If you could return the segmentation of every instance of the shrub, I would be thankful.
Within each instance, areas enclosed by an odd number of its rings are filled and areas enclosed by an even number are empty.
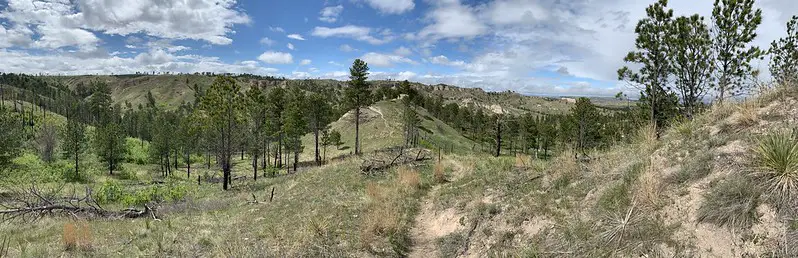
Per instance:
[[[786,132],[775,132],[767,135],[761,138],[755,150],[756,158],[756,167],[754,175],[760,179],[770,195],[784,201],[793,199],[798,188],[798,141],[793,133]]]
[[[454,232],[440,238],[437,241],[438,248],[440,252],[441,257],[456,257],[460,255],[462,250],[466,243],[466,237],[464,233],[458,232]]]
[[[100,203],[104,204],[116,202],[122,200],[125,196],[123,189],[116,181],[109,181],[104,182],[102,186],[95,193],[95,200]]]
[[[733,228],[748,228],[759,219],[756,210],[759,203],[759,198],[760,194],[757,188],[748,180],[744,176],[734,175],[721,182],[714,185],[704,196],[704,201],[699,208],[697,218],[699,222],[708,222],[713,223],[719,226],[727,226]]]
[[[445,172],[445,168],[442,163],[442,162],[439,161],[435,164],[434,169],[434,179],[436,183],[444,183],[448,180],[446,180]]]
[[[421,181],[419,172],[414,169],[407,167],[400,167],[398,170],[398,182],[402,185],[411,189],[418,189],[420,185],[420,181]]]
[[[682,165],[681,169],[666,179],[667,182],[673,184],[680,184],[700,179],[706,176],[711,172],[713,155],[711,151],[706,150],[699,152],[697,157],[690,159],[689,161]]]

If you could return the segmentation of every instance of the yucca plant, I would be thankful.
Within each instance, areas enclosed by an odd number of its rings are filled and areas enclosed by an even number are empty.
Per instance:
[[[757,163],[754,175],[760,179],[770,195],[782,200],[789,200],[793,198],[798,190],[798,140],[793,132],[782,131],[769,134],[761,138],[755,150]]]

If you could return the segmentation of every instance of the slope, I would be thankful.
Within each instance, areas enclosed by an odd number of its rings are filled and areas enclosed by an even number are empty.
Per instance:
[[[791,220],[795,213],[792,199],[786,204],[764,185],[771,181],[754,172],[761,170],[755,150],[766,136],[794,130],[798,115],[798,92],[793,88],[780,88],[743,103],[714,107],[692,121],[677,123],[658,140],[650,130],[645,129],[629,143],[622,143],[606,151],[591,153],[591,161],[577,162],[568,151],[550,162],[530,160],[526,157],[450,156],[465,171],[436,191],[431,191],[430,202],[421,212],[426,218],[416,218],[416,227],[430,226],[424,221],[435,221],[438,228],[447,229],[436,236],[434,252],[444,257],[460,256],[477,257],[493,256],[554,257],[618,257],[662,256],[670,257],[793,257],[798,254],[794,248],[796,231]],[[430,248],[422,243],[419,248]]]
[[[360,135],[362,152],[367,153],[392,147],[401,146],[404,142],[404,137],[402,129],[402,112],[403,107],[399,99],[381,101],[361,110]],[[431,116],[424,108],[415,107],[421,120],[420,126],[429,132],[422,133],[429,148],[444,148],[449,151],[464,152],[470,151],[474,143],[461,135],[458,131],[445,123]],[[330,128],[341,133],[341,139],[344,144],[339,149],[334,146],[328,148],[326,156],[330,159],[350,154],[354,151],[355,128],[354,111],[350,111],[331,124]],[[301,162],[313,160],[314,150],[314,137],[312,133],[302,137],[304,151],[300,157]]]

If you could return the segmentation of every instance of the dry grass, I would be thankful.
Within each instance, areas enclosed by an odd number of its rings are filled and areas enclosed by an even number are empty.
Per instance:
[[[516,153],[515,162],[515,167],[520,168],[526,168],[530,165],[531,161],[531,156],[522,154],[520,153]]]
[[[77,249],[84,250],[90,250],[92,247],[92,237],[89,225],[85,222],[68,222],[64,224],[62,235],[63,243],[66,250],[73,250]]]
[[[635,136],[634,142],[638,144],[641,150],[647,153],[654,151],[659,145],[660,141],[659,142],[658,135],[656,129],[651,126],[642,126]]]
[[[416,170],[412,168],[408,167],[400,167],[397,172],[398,172],[398,183],[403,186],[414,190],[420,188],[421,180],[420,173]]]
[[[759,119],[758,111],[760,106],[756,98],[748,101],[743,102],[736,106],[737,112],[740,114],[736,122],[740,126],[747,127],[752,126],[758,123]]]
[[[443,183],[447,182],[446,176],[445,173],[445,167],[440,160],[435,165],[433,170],[434,172],[433,176],[436,183]]]

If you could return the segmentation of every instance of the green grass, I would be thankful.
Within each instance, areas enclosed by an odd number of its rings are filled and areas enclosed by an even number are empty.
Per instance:
[[[792,132],[774,132],[762,137],[755,148],[756,160],[754,175],[760,179],[770,195],[778,199],[787,203],[795,198],[798,190],[798,140]]]

